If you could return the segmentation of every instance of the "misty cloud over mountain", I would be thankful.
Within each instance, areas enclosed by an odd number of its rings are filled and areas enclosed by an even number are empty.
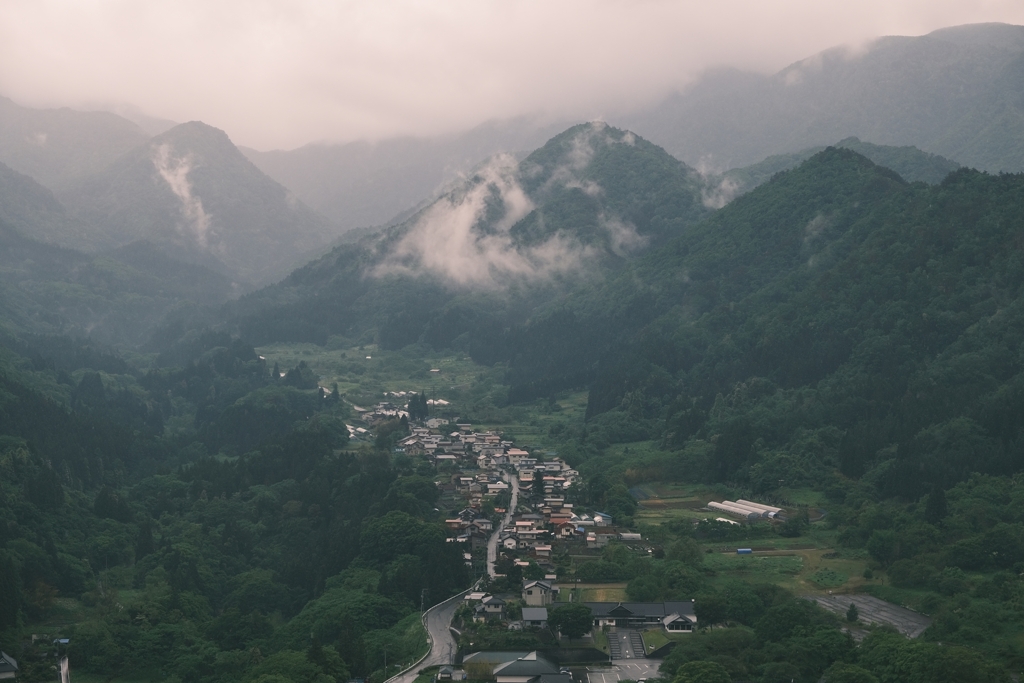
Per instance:
[[[439,199],[415,217],[404,234],[373,271],[373,275],[431,273],[459,286],[499,288],[521,279],[542,279],[579,272],[594,265],[603,253],[623,257],[646,245],[649,238],[637,232],[637,228],[602,205],[603,188],[589,168],[599,151],[613,154],[614,145],[634,146],[636,139],[632,133],[611,130],[601,122],[575,128],[560,158],[551,166],[530,156],[520,165],[511,155],[498,155],[475,172],[462,186]],[[580,224],[559,226],[549,231],[548,202],[559,202],[562,195],[571,196],[581,207],[590,204],[601,206],[597,211],[579,215]],[[532,214],[532,223],[523,222]]]
[[[769,76],[733,69],[712,70],[691,87],[648,110],[615,119],[688,163],[720,172],[760,161],[770,155],[795,152],[814,145],[825,145],[853,135],[875,144],[910,145],[986,171],[1024,171],[1024,26],[980,24],[943,29],[921,37],[884,37],[856,50],[839,47],[814,55]]]
[[[125,154],[104,170],[61,191],[59,196],[72,214],[91,228],[88,238],[50,236],[56,241],[85,249],[114,248],[142,238],[164,246],[179,257],[218,268],[246,282],[267,283],[283,276],[312,251],[328,243],[335,233],[328,222],[288,195],[287,190],[263,174],[243,156],[224,133],[200,122],[181,124]]]

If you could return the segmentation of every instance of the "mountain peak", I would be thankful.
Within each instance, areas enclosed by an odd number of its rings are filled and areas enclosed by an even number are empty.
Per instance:
[[[231,150],[240,153],[225,131],[200,121],[196,120],[179,124],[159,135],[152,138],[152,142],[156,143],[163,142],[171,142],[195,145],[209,145]]]

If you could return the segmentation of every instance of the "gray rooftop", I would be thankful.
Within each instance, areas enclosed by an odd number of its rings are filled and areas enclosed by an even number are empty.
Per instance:
[[[642,616],[662,618],[671,614],[677,614],[689,617],[695,616],[692,601],[654,602],[650,603],[630,602],[613,603],[609,602],[589,602],[583,603],[590,608],[595,618]]]
[[[530,655],[529,651],[480,651],[465,656],[462,663],[479,662],[491,664],[499,664],[509,662]]]
[[[559,673],[559,668],[535,652],[531,652],[526,658],[522,658],[501,664],[494,668],[493,674],[495,677],[502,676],[538,676],[546,674],[555,674]]]

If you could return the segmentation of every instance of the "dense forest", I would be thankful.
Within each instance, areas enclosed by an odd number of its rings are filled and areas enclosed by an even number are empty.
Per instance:
[[[517,352],[510,366],[513,401],[542,396],[583,381],[590,384],[588,416],[595,417],[610,410],[664,421],[664,439],[681,453],[689,476],[712,481],[741,481],[760,491],[781,478],[824,484],[830,471],[852,478],[878,478],[886,495],[915,499],[935,486],[949,487],[974,472],[1009,475],[1020,469],[1021,360],[1020,297],[1024,276],[1020,251],[1022,178],[1013,175],[991,176],[963,169],[936,186],[908,183],[850,151],[830,149],[738,200],[663,249],[630,263],[622,274],[508,333]],[[714,449],[705,453],[696,446],[714,435]],[[799,444],[818,441],[830,454]]]
[[[438,600],[468,585],[461,554],[448,544],[434,507],[438,492],[433,483],[392,462],[387,451],[347,452],[346,403],[317,389],[316,379],[304,364],[275,375],[250,347],[225,335],[210,334],[177,351],[184,364],[138,372],[121,359],[80,341],[44,339],[10,340],[0,350],[0,492],[0,648],[21,654],[22,675],[30,680],[49,678],[48,646],[24,648],[17,642],[23,626],[52,619],[78,621],[59,635],[75,640],[75,670],[110,675],[131,671],[185,680],[238,680],[285,673],[292,680],[343,680],[383,669],[383,647],[389,647],[392,664],[417,653],[422,646],[418,608],[425,595]],[[90,616],[82,621],[67,612],[62,597],[77,598]]]

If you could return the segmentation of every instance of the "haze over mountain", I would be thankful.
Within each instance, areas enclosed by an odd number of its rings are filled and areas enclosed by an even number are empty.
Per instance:
[[[920,37],[884,37],[859,50],[837,47],[799,61],[771,76],[731,69],[713,70],[689,88],[648,111],[616,119],[690,164],[719,171],[755,163],[771,155],[795,152],[813,145],[825,145],[852,135],[876,144],[912,145],[972,167],[992,171],[1020,171],[1024,165],[1024,26],[1001,24],[977,24],[942,29]]]
[[[100,171],[123,154],[145,142],[150,136],[137,125],[126,119],[108,112],[83,112],[67,108],[53,109],[39,109],[20,106],[8,98],[0,96],[0,161],[13,169],[31,177],[52,190],[60,189],[77,179]]]
[[[540,146],[548,139],[571,124],[565,123],[544,123],[532,118],[521,118],[483,124],[463,133],[433,138],[395,138],[373,142],[356,142],[343,145],[311,144],[294,150],[262,152],[242,147],[243,153],[265,173],[293,191],[298,198],[315,210],[328,217],[343,229],[382,225],[432,199],[448,185],[492,155],[500,153],[525,153]]]
[[[162,250],[146,242],[137,242],[103,254],[89,254],[32,240],[13,228],[0,217],[0,334],[13,336],[58,335],[89,339],[98,344],[123,348],[137,348],[149,342],[154,328],[166,322],[166,316],[176,310],[183,315],[197,306],[215,306],[238,294],[238,290],[227,277],[208,268],[172,259]]]
[[[442,347],[465,333],[480,334],[491,325],[503,326],[573,285],[598,278],[640,252],[669,240],[711,211],[704,203],[702,178],[695,171],[636,135],[598,123],[578,125],[558,135],[520,162],[501,154],[477,169],[469,178],[398,226],[335,250],[291,274],[281,283],[245,298],[236,307],[245,336],[263,341],[280,340],[324,341],[333,334],[357,335],[376,330],[385,346],[398,347],[421,339]]]
[[[267,283],[276,280],[301,263],[309,253],[329,242],[338,232],[329,222],[289,195],[286,189],[263,174],[233,145],[225,133],[198,121],[177,126],[122,155],[105,169],[66,187],[59,196],[72,214],[89,228],[81,234],[46,234],[54,242],[85,249],[110,249],[142,239],[161,245],[177,257],[217,267],[246,282]]]
[[[1001,24],[977,24],[943,29],[922,37],[883,37],[858,50],[841,46],[804,59],[770,77],[734,69],[711,71],[690,88],[649,109],[610,119],[660,145],[689,164],[711,173],[758,163],[770,156],[795,153],[793,164],[828,145],[855,136],[867,143],[913,147],[989,171],[1024,169],[1024,148],[1020,144],[1024,123],[1016,66],[1024,61],[1024,27]],[[292,151],[244,151],[263,171],[294,191],[298,197],[345,228],[383,224],[415,206],[492,153],[529,150],[567,124],[540,125],[532,118],[488,123],[461,134],[434,138],[399,138],[342,145],[308,145]]]

